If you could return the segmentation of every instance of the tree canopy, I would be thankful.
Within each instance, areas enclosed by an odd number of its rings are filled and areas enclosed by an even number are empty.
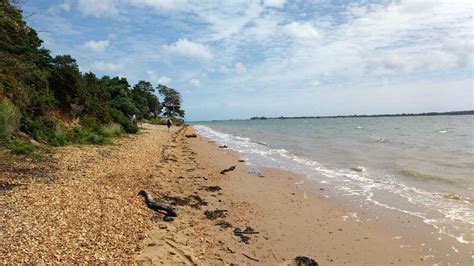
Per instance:
[[[105,134],[103,128],[114,123],[119,124],[124,131],[131,133],[137,132],[138,128],[130,119],[134,115],[141,120],[159,116],[163,108],[165,116],[171,116],[184,117],[184,112],[181,108],[181,96],[177,90],[161,85],[157,87],[159,93],[163,98],[162,105],[153,86],[149,81],[141,80],[132,87],[126,78],[105,76],[99,78],[93,72],[81,73],[75,59],[69,55],[59,55],[52,57],[49,50],[41,46],[42,42],[35,30],[28,26],[24,20],[21,11],[7,0],[0,0],[0,104],[9,108],[15,108],[19,111],[10,113],[19,115],[18,119],[8,119],[6,112],[0,113],[1,121],[20,121],[15,127],[42,142],[57,145],[65,144],[68,138],[73,140],[76,135],[85,132],[99,137],[91,137],[91,143],[100,138],[100,134]]]
[[[157,87],[159,92],[163,97],[163,102],[162,104],[164,109],[165,109],[163,114],[166,116],[179,117],[184,117],[185,115],[185,111],[181,109],[182,98],[181,97],[180,93],[174,89],[161,84]]]

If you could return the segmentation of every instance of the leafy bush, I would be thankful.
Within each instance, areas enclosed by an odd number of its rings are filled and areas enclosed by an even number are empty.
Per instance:
[[[153,118],[147,121],[151,124],[158,125],[166,125],[167,123],[167,118],[157,117],[159,118]]]
[[[95,131],[99,131],[101,128],[101,126],[99,122],[95,117],[89,115],[85,115],[81,117],[80,122],[83,127],[88,128],[89,128]]]
[[[104,144],[109,142],[109,140],[105,137],[95,132],[90,129],[85,128],[81,126],[78,126],[69,131],[68,132],[68,138],[72,143],[83,144]]]
[[[3,99],[0,102],[0,141],[6,141],[10,139],[12,134],[18,129],[20,121],[21,115],[19,109],[12,103],[9,100]]]
[[[64,146],[69,142],[69,138],[65,127],[61,121],[50,117],[37,117],[33,118],[26,118],[22,119],[20,129],[24,132],[29,134],[29,136],[43,143],[49,144],[53,146]]]
[[[122,135],[123,131],[122,127],[120,124],[114,123],[112,123],[102,127],[100,130],[100,134],[104,136],[105,137],[114,137]]]
[[[131,122],[129,118],[127,117],[121,112],[117,110],[112,108],[110,111],[110,113],[114,120],[122,126],[126,133],[137,133],[138,131],[138,126]]]
[[[15,140],[8,143],[7,148],[9,148],[11,152],[12,153],[18,155],[31,155],[35,154],[36,150],[36,147],[33,145],[29,143],[21,141],[17,141]]]

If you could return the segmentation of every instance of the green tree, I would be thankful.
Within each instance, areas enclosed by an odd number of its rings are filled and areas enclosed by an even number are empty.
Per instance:
[[[81,76],[76,60],[69,55],[59,55],[54,58],[52,62],[53,64],[52,68],[51,77],[49,81],[50,87],[54,93],[55,96],[61,109],[65,111],[70,111],[72,104],[82,104],[82,98],[84,90],[82,89]]]
[[[157,88],[160,94],[161,96],[162,94],[163,100],[162,105],[164,109],[164,113],[163,113],[165,116],[180,117],[184,118],[185,114],[185,111],[181,109],[182,98],[181,97],[180,93],[174,89],[160,84]]]
[[[161,106],[158,97],[154,94],[155,90],[150,82],[141,80],[136,84],[132,90],[132,97],[136,105],[140,112],[139,115],[140,118],[147,117],[152,112],[156,117],[161,110]]]

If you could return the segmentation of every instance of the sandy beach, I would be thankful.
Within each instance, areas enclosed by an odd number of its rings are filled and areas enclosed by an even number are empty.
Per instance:
[[[147,264],[284,264],[299,256],[306,256],[322,264],[441,264],[456,263],[468,265],[473,263],[472,245],[458,245],[451,239],[435,239],[431,234],[432,228],[415,219],[403,215],[389,216],[385,213],[366,213],[357,211],[327,194],[324,186],[316,189],[305,186],[304,177],[275,169],[262,169],[257,172],[250,171],[237,154],[202,137],[188,138],[187,134],[195,133],[192,127],[179,128],[174,126],[169,134],[165,127],[144,124],[140,134],[116,140],[114,145],[98,146],[70,146],[53,150],[51,158],[41,161],[17,161],[2,170],[0,178],[2,185],[0,206],[2,214],[0,219],[2,244],[0,248],[0,263],[36,263],[133,262]],[[138,192],[143,189],[150,191],[153,196],[177,207],[179,216],[172,221],[164,221],[145,205]],[[237,228],[243,231],[247,228],[250,234],[234,234]],[[236,168],[223,174],[222,170],[232,166]]]

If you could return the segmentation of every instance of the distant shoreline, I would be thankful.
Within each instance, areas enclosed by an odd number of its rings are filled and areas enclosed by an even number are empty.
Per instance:
[[[288,117],[284,116],[276,117],[251,117],[250,120],[263,120],[286,119],[316,119],[339,118],[350,118],[373,117],[396,117],[419,116],[443,116],[450,115],[448,116],[459,115],[474,115],[474,110],[470,110],[466,111],[462,111],[440,112],[414,113],[389,114],[367,115],[348,115],[326,116],[306,116]]]

